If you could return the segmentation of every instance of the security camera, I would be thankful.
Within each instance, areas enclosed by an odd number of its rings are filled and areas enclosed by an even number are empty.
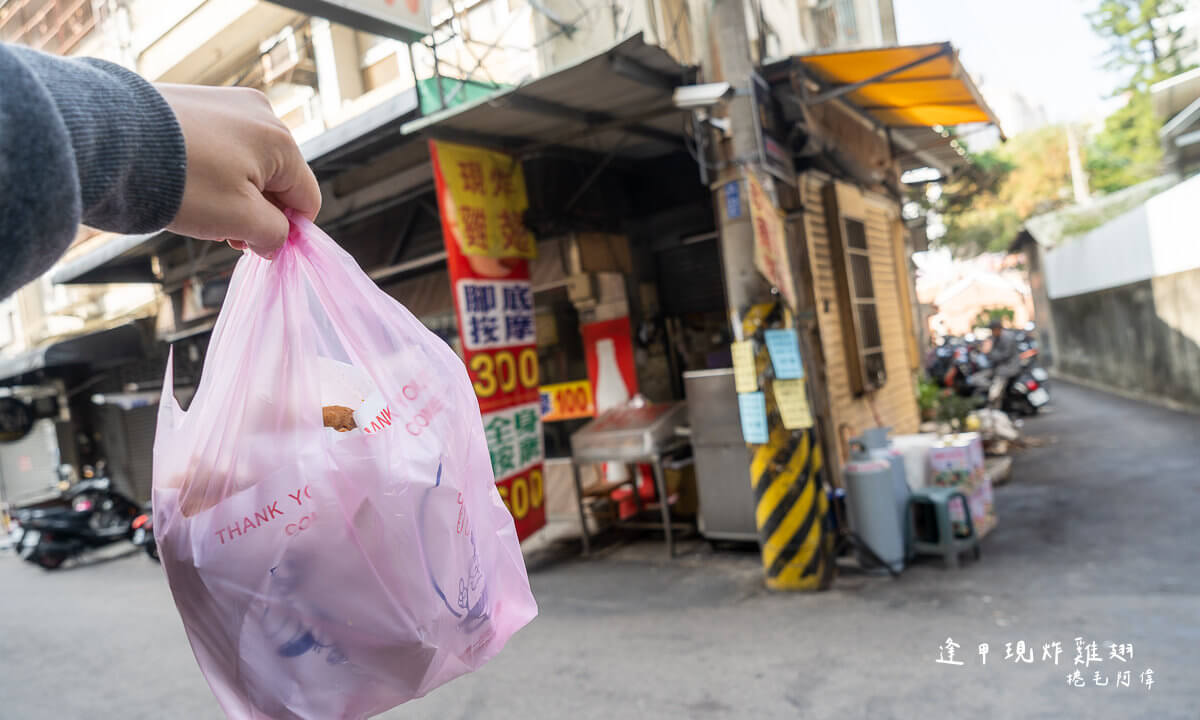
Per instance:
[[[719,82],[676,87],[674,91],[673,102],[676,107],[685,110],[695,110],[711,108],[733,96],[735,89],[727,82]]]

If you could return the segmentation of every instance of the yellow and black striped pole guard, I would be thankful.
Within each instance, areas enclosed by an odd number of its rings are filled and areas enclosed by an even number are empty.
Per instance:
[[[755,512],[766,584],[768,588],[782,590],[823,590],[831,585],[835,571],[833,532],[828,523],[829,506],[822,480],[823,458],[815,427],[801,430],[784,429],[772,390],[774,378],[762,331],[772,326],[791,327],[790,313],[777,303],[754,305],[742,318],[743,339],[756,341],[756,367],[760,387],[766,396],[769,434],[767,444],[751,444],[752,455],[750,477],[755,499]]]

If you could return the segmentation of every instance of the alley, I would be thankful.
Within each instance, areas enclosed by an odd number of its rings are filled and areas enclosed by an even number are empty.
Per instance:
[[[389,718],[860,718],[1154,717],[1194,718],[1200,695],[1192,670],[1200,661],[1200,525],[1200,419],[1056,382],[1054,412],[1027,423],[1027,433],[1045,444],[1019,453],[1012,483],[997,490],[998,527],[985,543],[983,560],[956,572],[922,563],[895,581],[844,574],[830,593],[772,594],[762,590],[754,554],[712,551],[698,543],[670,564],[650,538],[582,562],[565,551],[531,557],[531,579],[542,613],[491,665],[388,714]],[[0,718],[219,718],[219,713],[196,668],[159,569],[139,554],[48,574],[4,554],[0,563]],[[1077,636],[1098,644],[1102,661],[1079,667],[1088,687],[1069,687]],[[947,637],[958,643],[961,666],[935,663]],[[1133,644],[1127,663],[1112,658],[1105,642]],[[1043,645],[1058,641],[1063,649],[1057,665],[1043,658]],[[1033,648],[1032,663],[1015,663],[1018,641]],[[1132,671],[1128,688],[1113,682],[1122,670]],[[1148,690],[1139,678],[1151,667],[1155,684]],[[1093,686],[1095,672],[1108,676],[1109,686]],[[980,663],[979,643],[990,645],[985,665]],[[1012,643],[1015,657],[1005,661],[1005,643]]]

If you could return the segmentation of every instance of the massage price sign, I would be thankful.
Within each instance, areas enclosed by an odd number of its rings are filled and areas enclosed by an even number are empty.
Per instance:
[[[528,263],[536,254],[536,241],[522,221],[528,205],[521,164],[508,154],[432,140],[430,144],[440,213],[463,356],[478,399],[496,483],[515,520],[518,537],[522,540],[545,524],[542,464],[544,453],[533,296]]]
[[[592,417],[596,415],[595,403],[591,383],[588,379],[544,386],[540,387],[542,422],[551,422]]]

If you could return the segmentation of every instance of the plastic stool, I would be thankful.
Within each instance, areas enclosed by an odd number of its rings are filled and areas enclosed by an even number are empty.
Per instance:
[[[973,549],[975,558],[979,559],[981,555],[981,542],[975,531],[969,505],[966,497],[959,489],[946,487],[927,487],[913,491],[908,503],[907,524],[907,534],[910,545],[910,555],[922,554],[942,556],[947,568],[958,568],[958,554]],[[933,542],[916,538],[914,524],[914,514],[919,506],[928,506],[932,508],[936,517],[937,541]],[[961,501],[966,521],[968,536],[960,538],[956,536],[951,522],[950,505],[956,498]]]

